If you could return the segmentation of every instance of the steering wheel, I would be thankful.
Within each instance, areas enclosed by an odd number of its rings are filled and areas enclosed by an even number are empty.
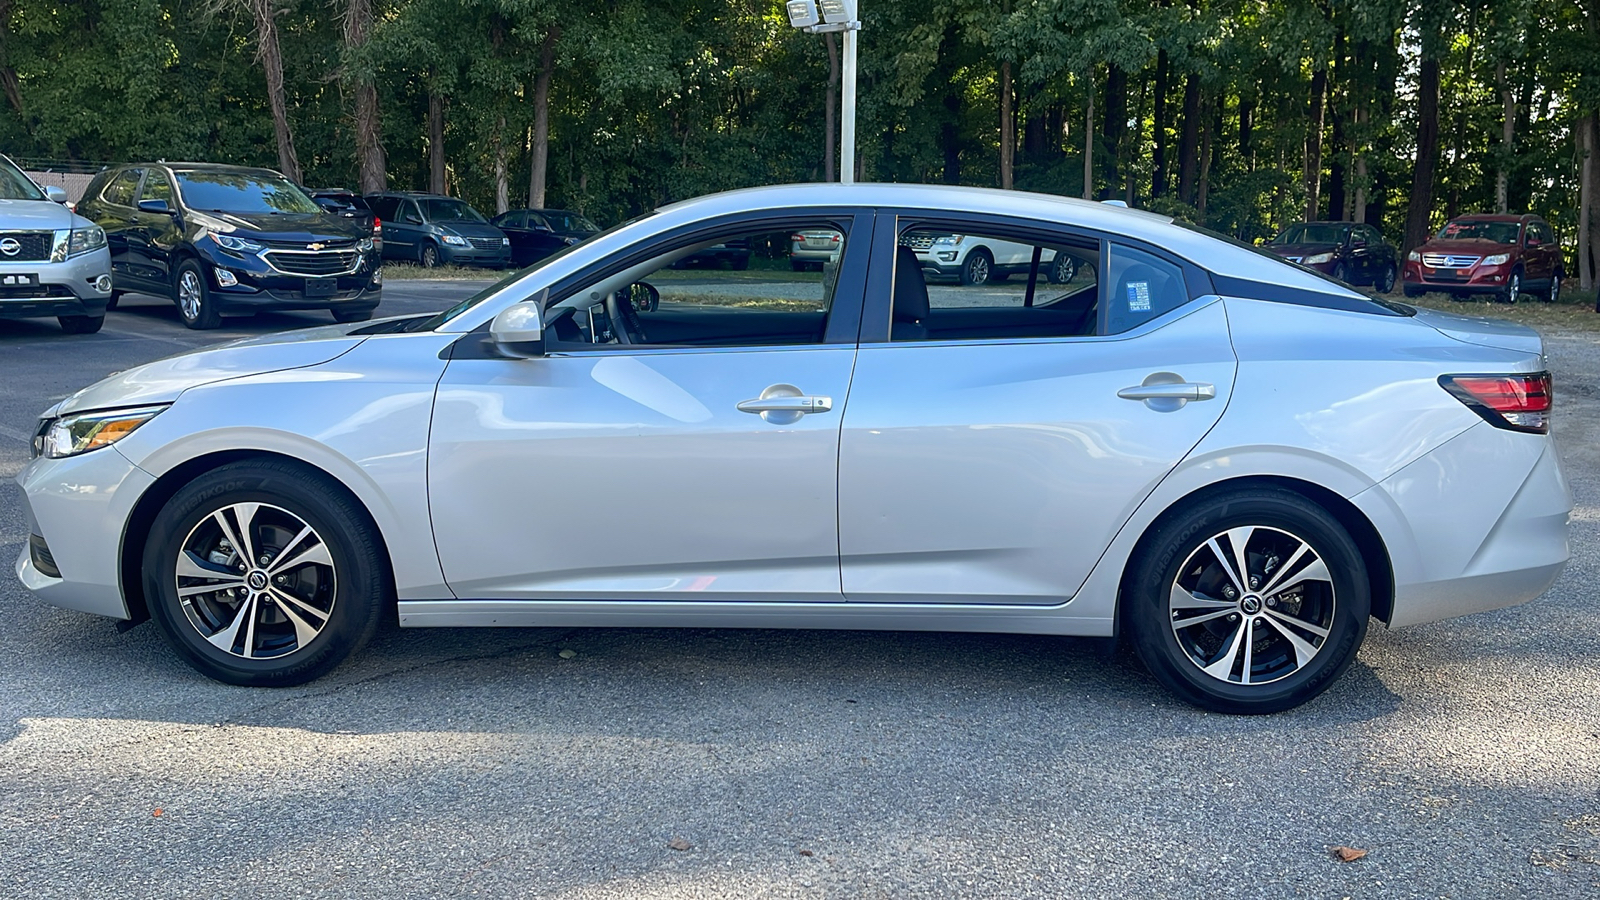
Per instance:
[[[643,330],[642,323],[632,299],[635,285],[629,285],[608,296],[613,313],[612,318],[617,324],[616,332],[620,342],[626,344],[641,344],[648,343],[648,338]]]

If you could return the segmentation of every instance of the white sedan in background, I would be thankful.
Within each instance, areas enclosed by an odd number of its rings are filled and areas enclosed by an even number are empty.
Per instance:
[[[1566,563],[1569,493],[1549,431],[1551,388],[1539,335],[1524,327],[1378,303],[1292,265],[1152,215],[1054,197],[943,186],[773,186],[671,205],[560,252],[442,313],[248,339],[133,368],[80,391],[43,413],[31,463],[20,476],[31,534],[16,571],[41,601],[123,620],[153,619],[176,652],[206,675],[238,685],[289,685],[320,677],[364,644],[384,615],[406,626],[713,626],[975,631],[1129,637],[1154,675],[1181,697],[1216,711],[1280,711],[1318,695],[1350,665],[1373,617],[1393,628],[1517,604],[1543,593]],[[942,234],[1025,246],[1029,274],[950,307],[931,299],[915,242]],[[731,240],[769,247],[810,229],[840,234],[839,264],[815,279],[671,271],[672,263]],[[1067,256],[1080,276],[1056,285],[1038,268]]]

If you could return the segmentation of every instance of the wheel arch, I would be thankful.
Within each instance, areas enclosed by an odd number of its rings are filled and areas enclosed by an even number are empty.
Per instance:
[[[383,571],[389,596],[393,597],[395,580],[393,561],[384,531],[377,523],[366,503],[338,477],[322,468],[290,455],[260,449],[241,449],[210,452],[184,461],[163,472],[139,497],[125,524],[119,552],[118,574],[129,617],[122,627],[131,627],[150,618],[142,571],[143,556],[153,522],[163,507],[183,486],[206,473],[229,464],[254,460],[269,461],[290,465],[324,480],[334,489],[344,492],[365,518],[386,563]]]
[[[1318,484],[1294,477],[1274,475],[1247,475],[1205,485],[1175,500],[1147,524],[1124,562],[1119,584],[1116,617],[1119,634],[1126,623],[1122,620],[1129,606],[1123,600],[1144,550],[1160,526],[1187,507],[1222,494],[1251,489],[1276,488],[1296,493],[1332,514],[1355,542],[1368,571],[1371,595],[1371,616],[1387,623],[1392,619],[1395,581],[1390,556],[1377,528],[1359,508],[1338,493]]]

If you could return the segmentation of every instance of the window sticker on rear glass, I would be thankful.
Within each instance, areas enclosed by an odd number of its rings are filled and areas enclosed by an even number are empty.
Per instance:
[[[1151,310],[1151,300],[1148,282],[1139,281],[1127,283],[1128,309],[1132,312],[1147,312]]]

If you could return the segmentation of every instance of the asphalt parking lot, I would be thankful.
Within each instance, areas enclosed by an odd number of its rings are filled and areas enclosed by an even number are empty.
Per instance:
[[[109,621],[39,605],[9,571],[26,536],[15,485],[36,414],[56,399],[115,370],[216,340],[331,321],[320,313],[263,315],[205,333],[184,330],[169,302],[131,296],[97,336],[63,336],[51,319],[0,324],[0,762],[0,893],[32,897],[914,897],[1479,898],[1600,896],[1600,553],[1600,333],[1547,334],[1557,389],[1556,428],[1575,495],[1573,561],[1549,595],[1519,608],[1395,632],[1375,626],[1352,671],[1316,702],[1277,717],[1233,718],[1200,712],[1172,700],[1126,651],[1106,656],[1092,643],[1028,636],[620,629],[384,631],[360,658],[309,687],[271,691],[226,687],[201,678],[169,653],[151,626],[118,633]],[[483,284],[391,281],[380,314],[438,310]],[[1360,861],[1335,861],[1336,844],[1369,851]]]

